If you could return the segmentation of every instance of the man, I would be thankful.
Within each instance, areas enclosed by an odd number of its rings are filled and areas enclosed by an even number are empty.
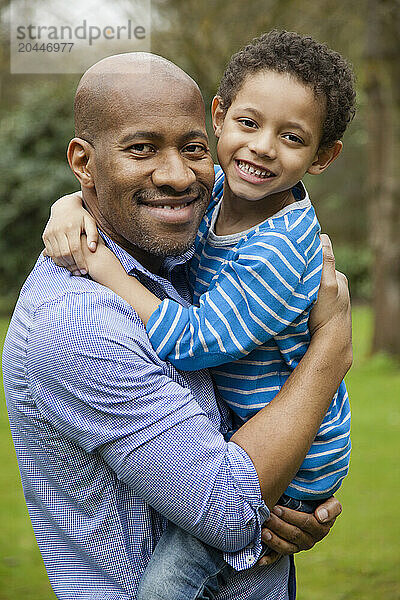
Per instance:
[[[141,321],[123,300],[88,278],[71,277],[69,272],[41,256],[24,286],[11,323],[4,349],[4,381],[12,431],[31,520],[53,589],[60,600],[126,600],[134,598],[140,578],[168,519],[201,539],[225,552],[226,560],[237,570],[215,598],[265,599],[294,598],[293,586],[289,592],[290,561],[287,556],[269,565],[256,564],[261,552],[261,526],[303,460],[334,393],[351,362],[351,352],[348,297],[344,281],[328,263],[321,294],[326,296],[325,308],[319,307],[309,351],[276,398],[235,434],[235,442],[226,443],[223,436],[230,426],[228,411],[217,402],[208,372],[181,373],[159,359],[152,349]],[[129,273],[137,277],[160,297],[190,303],[185,265],[213,185],[213,165],[207,146],[203,102],[198,87],[186,74],[166,60],[145,54],[111,56],[88,70],[79,84],[75,105],[76,135],[68,149],[69,164],[81,183],[85,205],[97,220],[107,243]],[[319,527],[315,518],[283,509],[285,521],[272,514],[263,536],[275,551],[285,554],[309,547],[328,531],[330,522],[338,512],[334,499],[323,505],[328,525]]]

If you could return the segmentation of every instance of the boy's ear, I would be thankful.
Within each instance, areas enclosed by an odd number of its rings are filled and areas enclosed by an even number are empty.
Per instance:
[[[226,112],[222,109],[222,98],[216,95],[213,99],[211,107],[212,121],[215,135],[218,139],[220,137],[225,116]]]
[[[325,170],[339,155],[342,150],[343,145],[341,141],[337,140],[334,145],[327,149],[319,150],[316,155],[313,162],[307,171],[309,173],[315,175],[319,174]]]
[[[67,154],[67,158],[71,169],[79,181],[82,187],[93,188],[94,184],[93,177],[91,171],[91,164],[93,160],[93,146],[81,138],[73,138],[68,145]]]

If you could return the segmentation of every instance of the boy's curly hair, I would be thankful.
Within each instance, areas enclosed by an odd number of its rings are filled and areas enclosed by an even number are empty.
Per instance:
[[[260,36],[232,56],[224,73],[217,94],[221,97],[223,110],[227,111],[243,84],[245,77],[249,74],[264,70],[269,70],[294,76],[301,82],[312,87],[317,98],[325,102],[325,117],[319,148],[328,148],[343,136],[347,126],[355,115],[355,78],[350,64],[338,53],[328,48],[326,44],[319,43],[308,36],[303,36],[294,32],[273,30]]]

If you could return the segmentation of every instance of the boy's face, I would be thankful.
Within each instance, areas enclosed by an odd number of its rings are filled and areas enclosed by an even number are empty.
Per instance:
[[[326,168],[340,152],[342,142],[337,142],[335,147],[327,151],[318,151],[324,117],[324,106],[317,100],[311,87],[306,86],[290,75],[263,70],[257,73],[248,75],[233,102],[225,114],[222,109],[218,98],[214,99],[212,110],[214,127],[218,142],[217,152],[220,164],[225,173],[227,186],[235,196],[250,201],[260,200],[268,196],[285,193],[299,181],[306,172],[317,174]]]

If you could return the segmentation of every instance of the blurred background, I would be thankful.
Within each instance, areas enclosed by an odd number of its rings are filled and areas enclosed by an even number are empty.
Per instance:
[[[400,477],[398,464],[400,417],[400,183],[399,137],[400,127],[400,0],[270,0],[152,0],[151,50],[177,63],[200,84],[208,108],[229,57],[253,37],[273,28],[292,30],[315,37],[343,54],[353,64],[357,79],[357,116],[344,136],[344,152],[323,177],[305,179],[323,230],[332,237],[338,268],[348,275],[353,300],[355,361],[347,380],[353,411],[353,454],[351,472],[339,493],[345,511],[327,540],[298,558],[299,600],[400,599],[398,498]],[[59,196],[78,188],[65,159],[66,146],[73,133],[72,102],[79,75],[10,74],[9,60],[9,1],[0,0],[0,165],[0,339],[2,343],[18,291],[42,248],[41,235],[49,214],[49,207]],[[55,597],[51,592],[26,512],[3,399],[0,408],[0,453],[2,461],[0,476],[0,600],[49,600]],[[112,8],[129,17],[130,1],[114,0]],[[41,0],[43,8],[53,3]],[[210,140],[214,137],[208,120]]]

